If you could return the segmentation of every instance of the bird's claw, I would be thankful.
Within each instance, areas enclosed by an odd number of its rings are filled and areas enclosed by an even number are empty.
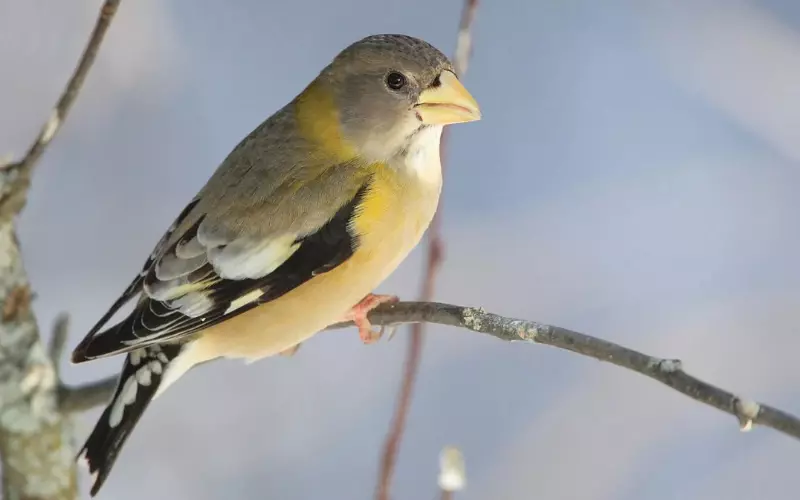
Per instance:
[[[380,330],[375,331],[367,317],[369,312],[383,304],[399,302],[399,297],[392,295],[385,295],[369,294],[351,309],[345,316],[345,321],[353,321],[359,331],[359,336],[364,344],[372,344],[378,341],[387,330],[391,338],[393,326],[388,327],[382,326]]]

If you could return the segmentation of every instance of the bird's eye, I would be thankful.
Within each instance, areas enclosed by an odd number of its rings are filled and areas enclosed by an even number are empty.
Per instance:
[[[407,82],[406,77],[402,73],[396,72],[390,72],[386,78],[386,83],[389,88],[393,90],[399,90],[405,86]]]

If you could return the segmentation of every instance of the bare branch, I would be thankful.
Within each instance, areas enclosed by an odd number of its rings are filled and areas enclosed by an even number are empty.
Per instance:
[[[58,407],[59,380],[54,359],[63,348],[66,335],[66,322],[59,323],[48,350],[42,342],[30,304],[32,296],[27,275],[22,262],[14,218],[24,207],[33,169],[64,121],[91,67],[103,38],[118,6],[120,0],[105,0],[90,38],[75,70],[46,123],[24,157],[20,161],[0,164],[0,256],[0,301],[2,308],[0,319],[0,469],[2,473],[2,498],[17,499],[47,498],[57,500],[71,500],[77,497],[77,483],[75,462],[70,449],[72,425]]]
[[[376,492],[376,500],[388,500],[394,470],[405,427],[406,421],[421,360],[424,337],[424,328],[422,323],[413,324],[403,371],[402,382],[390,428],[384,443]],[[442,213],[440,200],[438,209],[427,231],[428,245],[427,259],[420,296],[421,301],[433,300],[436,277],[444,257],[444,244],[441,232],[441,221]],[[462,77],[466,72],[472,46],[472,27],[479,0],[465,0],[462,11],[454,60],[455,73]],[[443,175],[446,166],[445,157],[446,143],[450,128],[445,128],[441,138],[440,151]]]
[[[742,397],[704,381],[685,372],[679,360],[659,358],[596,337],[559,327],[533,321],[501,316],[478,308],[431,302],[400,302],[395,304],[382,305],[369,313],[368,318],[373,325],[409,324],[422,322],[450,326],[486,334],[504,341],[541,344],[569,351],[622,367],[653,379],[695,400],[713,407],[735,417],[739,421],[741,430],[746,431],[757,425],[771,428],[789,436],[800,439],[800,418],[776,408]],[[110,398],[117,378],[109,378],[86,387],[70,389],[73,401],[89,401],[88,393],[96,393],[95,404],[100,404]],[[86,403],[69,403],[73,411],[88,409],[95,405]],[[352,321],[332,324],[327,330],[335,330],[353,326]]]
[[[563,328],[526,320],[504,317],[476,308],[437,303],[403,302],[394,305],[382,306],[368,316],[373,324],[417,322],[424,322],[453,326],[487,334],[505,341],[535,343],[556,347],[617,365],[654,379],[695,400],[713,407],[737,418],[743,431],[750,430],[755,424],[768,427],[800,440],[800,419],[779,409],[742,397],[704,381],[685,372],[680,361],[651,356],[602,339]],[[338,323],[330,328],[338,328],[349,325]]]
[[[47,121],[23,158],[19,161],[6,164],[2,167],[4,179],[2,193],[0,193],[0,220],[4,220],[15,215],[21,211],[26,201],[33,168],[63,124],[93,64],[101,44],[121,0],[106,0],[102,6],[91,36],[73,73]]]

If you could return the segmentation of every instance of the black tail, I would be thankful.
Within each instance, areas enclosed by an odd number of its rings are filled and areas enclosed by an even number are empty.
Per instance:
[[[113,396],[78,455],[87,461],[90,473],[94,475],[94,482],[90,491],[90,496],[95,496],[107,478],[123,445],[157,391],[168,364],[179,355],[182,345],[153,345],[130,352],[127,356]]]

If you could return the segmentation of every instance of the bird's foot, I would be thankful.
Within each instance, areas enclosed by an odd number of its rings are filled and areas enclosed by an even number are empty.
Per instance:
[[[344,321],[353,321],[359,330],[359,336],[364,344],[372,344],[380,339],[384,331],[383,327],[378,331],[373,330],[370,322],[367,317],[368,313],[382,304],[395,303],[399,301],[399,297],[392,295],[380,295],[370,293],[351,309],[345,316]]]

